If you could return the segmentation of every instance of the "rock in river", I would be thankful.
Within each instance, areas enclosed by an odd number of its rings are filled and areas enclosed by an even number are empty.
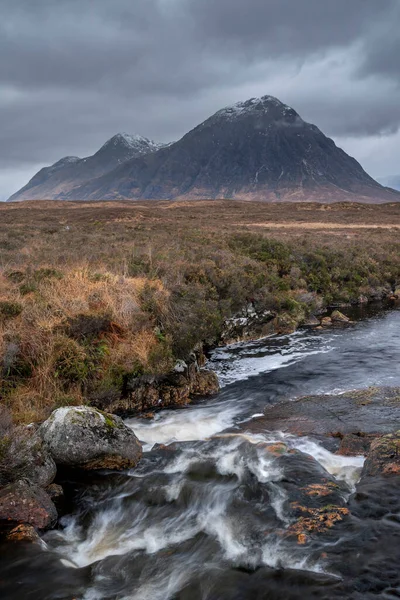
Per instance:
[[[49,419],[40,426],[38,433],[47,444],[52,455],[57,465],[88,470],[108,469],[121,470],[134,467],[140,459],[142,452],[141,445],[132,430],[127,427],[121,418],[87,407],[64,407],[53,412]]]
[[[274,431],[281,431],[301,436],[314,436],[324,444],[330,440],[329,447],[333,450],[338,450],[340,445],[340,454],[367,454],[371,442],[378,436],[386,435],[400,428],[400,389],[384,387],[380,388],[371,387],[363,390],[354,390],[335,395],[308,396],[292,401],[285,401],[266,408],[263,417],[256,419],[246,426],[254,432],[267,430]]]
[[[36,528],[41,529],[49,528],[54,525],[57,519],[57,511],[52,501],[45,491],[27,480],[21,480],[3,487],[0,491],[0,521],[5,521],[31,525]]]
[[[34,527],[31,525],[20,524],[16,526],[6,534],[6,541],[11,542],[25,542],[38,543],[40,542],[40,538]]]
[[[363,468],[362,477],[381,475],[385,476],[390,475],[400,475],[400,431],[380,437],[372,441],[369,454]]]
[[[337,323],[346,323],[350,322],[350,319],[338,310],[334,310],[331,316],[331,318],[332,322]]]

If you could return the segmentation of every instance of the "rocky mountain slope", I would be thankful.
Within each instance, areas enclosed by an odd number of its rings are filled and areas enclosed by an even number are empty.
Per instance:
[[[69,156],[63,158],[51,166],[42,169],[20,190],[8,199],[10,201],[16,201],[34,199],[61,199],[72,189],[91,180],[111,171],[128,160],[159,150],[163,146],[141,136],[119,133],[107,141],[94,155],[84,158]]]
[[[117,199],[233,198],[274,201],[284,200],[293,201],[315,200],[325,202],[344,200],[371,202],[387,202],[400,200],[400,194],[381,186],[366,173],[358,162],[339,148],[315,126],[304,121],[293,109],[270,95],[235,104],[219,111],[175,143],[154,152],[139,154],[99,174],[91,171],[85,182],[82,176],[69,183],[69,189],[53,189],[52,195],[45,195],[46,187],[31,189],[31,198],[52,198],[78,200]],[[69,173],[79,170],[79,163],[68,166]],[[11,199],[24,199],[26,192],[19,192]],[[59,171],[51,177],[57,179]]]

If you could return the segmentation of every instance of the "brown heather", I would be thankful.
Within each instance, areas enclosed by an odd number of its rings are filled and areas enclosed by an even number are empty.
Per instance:
[[[10,411],[16,424],[42,420],[57,406],[86,403],[112,388],[120,394],[127,377],[168,372],[177,358],[186,358],[196,345],[216,343],[224,320],[233,315],[251,300],[261,309],[270,309],[298,324],[311,313],[319,302],[354,302],[360,296],[400,286],[400,204],[374,206],[355,204],[271,204],[223,201],[159,202],[137,202],[92,203],[30,202],[0,206],[0,313],[1,407]]]

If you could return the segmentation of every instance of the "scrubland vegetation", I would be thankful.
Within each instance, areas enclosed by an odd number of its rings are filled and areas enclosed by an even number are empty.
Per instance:
[[[259,310],[270,310],[294,327],[310,315],[333,302],[357,302],[361,296],[377,298],[400,285],[400,205],[276,205],[222,201],[182,203],[32,203],[2,206],[0,212],[0,315],[1,405],[11,413],[15,423],[27,423],[44,419],[58,406],[89,403],[109,388],[123,392],[125,379],[146,374],[163,374],[172,369],[177,359],[185,359],[196,346],[217,344],[225,319],[234,315],[250,302]]]

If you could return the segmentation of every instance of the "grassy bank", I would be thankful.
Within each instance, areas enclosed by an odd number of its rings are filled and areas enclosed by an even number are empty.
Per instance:
[[[15,421],[22,423],[44,419],[56,407],[90,402],[111,387],[122,390],[126,378],[168,372],[179,359],[185,359],[196,345],[216,343],[225,320],[234,315],[251,301],[257,309],[274,311],[287,324],[295,326],[324,305],[334,302],[355,302],[362,296],[373,297],[400,284],[400,206],[320,205],[267,205],[259,203],[222,202],[168,203],[30,203],[0,207],[0,321],[1,403],[11,411]]]

